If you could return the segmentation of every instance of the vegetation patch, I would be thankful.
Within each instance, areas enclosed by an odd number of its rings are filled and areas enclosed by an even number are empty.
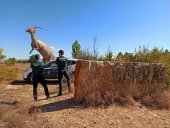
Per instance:
[[[117,94],[117,95],[114,100],[115,104],[121,106],[131,106],[135,104],[135,100],[133,98],[130,94],[126,92],[124,92]]]
[[[0,104],[0,117],[2,125],[0,125],[9,128],[14,128],[25,127],[32,128],[34,127],[39,128],[37,127],[51,128],[52,126],[47,119],[43,118],[39,119],[38,117],[38,113],[36,111],[32,111],[31,115],[29,112],[30,108],[32,108],[32,104],[30,104],[30,103],[26,101],[22,103],[19,103],[17,108],[15,108],[11,107],[11,103],[10,105],[5,102],[2,103],[4,104]]]
[[[164,92],[162,93],[158,93],[150,95],[144,96],[141,100],[142,105],[143,105],[149,108],[154,109],[170,109],[170,94],[168,92]]]
[[[19,70],[18,67],[14,66],[15,65],[11,66],[10,64],[10,66],[3,63],[0,64],[0,70],[1,68],[0,73],[0,82],[3,81],[8,81],[17,79],[19,71],[18,73]]]

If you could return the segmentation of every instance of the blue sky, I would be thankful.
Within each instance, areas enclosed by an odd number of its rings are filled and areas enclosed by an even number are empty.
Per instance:
[[[134,52],[135,48],[145,45],[152,49],[155,46],[170,50],[170,0],[0,0],[0,48],[4,48],[4,54],[8,57],[14,57],[18,59],[27,59],[29,56],[29,52],[31,49],[31,44],[30,35],[24,31],[31,26],[40,26],[44,29],[38,30],[36,34],[37,38],[47,43],[50,47],[54,47],[65,50],[66,56],[71,58],[71,47],[75,40],[78,40],[82,48],[88,48],[92,50],[93,44],[93,37],[97,36],[98,40],[97,43],[99,54],[104,54],[109,46],[110,46],[115,55],[119,52]],[[57,51],[54,51],[55,55],[58,56]],[[33,54],[37,53],[35,50]]]

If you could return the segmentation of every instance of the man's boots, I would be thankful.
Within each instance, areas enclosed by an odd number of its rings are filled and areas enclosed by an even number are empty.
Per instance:
[[[34,95],[34,101],[37,101],[38,99],[37,95]]]
[[[62,93],[60,92],[59,91],[58,96],[62,96]]]
[[[47,101],[50,97],[48,94],[46,97],[46,99]]]
[[[59,87],[59,91],[58,96],[62,96],[62,87]]]
[[[68,93],[71,93],[71,89],[69,85],[68,88]]]

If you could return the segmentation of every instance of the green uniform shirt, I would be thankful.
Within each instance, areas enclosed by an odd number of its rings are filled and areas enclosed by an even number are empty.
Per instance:
[[[38,60],[34,62],[31,64],[31,66],[33,75],[42,75],[42,73],[43,63]]]
[[[57,57],[56,62],[58,65],[58,70],[65,70],[66,68],[68,59],[66,57],[62,56],[61,57]]]

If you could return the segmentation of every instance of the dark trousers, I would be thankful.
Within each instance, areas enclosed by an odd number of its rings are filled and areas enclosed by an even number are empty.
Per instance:
[[[71,84],[70,83],[70,77],[67,70],[58,70],[58,74],[59,86],[59,94],[62,94],[62,85],[63,81],[62,83],[63,74],[67,80],[68,85],[68,89],[69,89]]]
[[[37,95],[37,89],[38,83],[41,83],[42,87],[43,85],[44,91],[46,96],[49,96],[49,93],[47,85],[45,80],[43,76],[44,75],[33,75],[33,96],[36,97],[37,97],[38,93]]]

